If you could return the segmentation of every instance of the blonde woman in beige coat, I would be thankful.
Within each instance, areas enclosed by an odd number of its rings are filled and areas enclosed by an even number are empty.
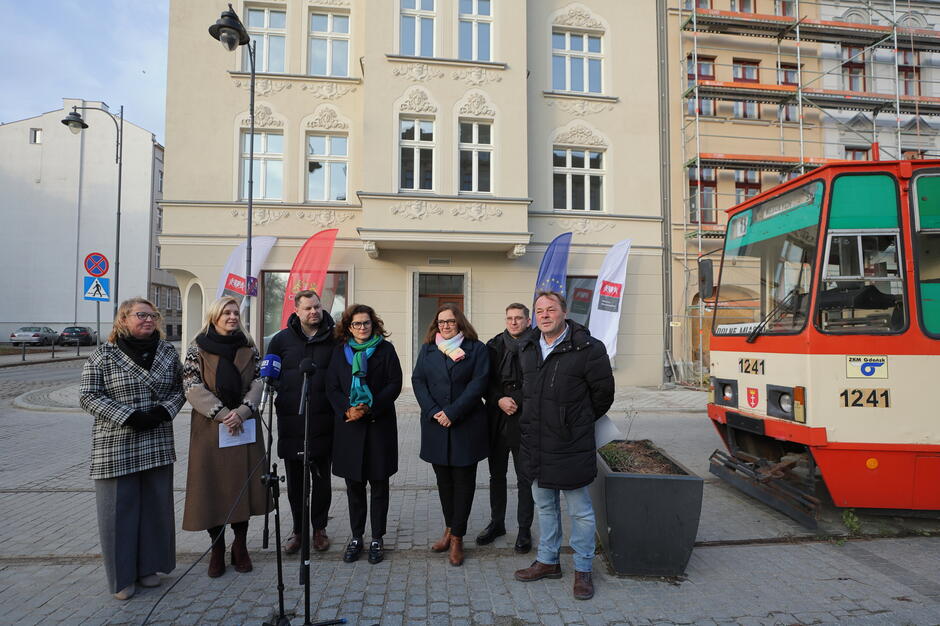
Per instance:
[[[256,418],[262,390],[259,374],[259,355],[253,341],[241,324],[238,300],[224,296],[209,307],[204,326],[187,351],[183,368],[183,379],[186,398],[192,406],[191,430],[185,506],[182,528],[189,531],[207,530],[213,543],[208,570],[209,577],[218,577],[225,573],[224,523],[230,523],[234,532],[232,547],[232,564],[237,572],[249,572],[253,567],[245,544],[250,516],[264,514],[268,495],[260,481],[264,452],[260,420]],[[243,434],[248,420],[254,420],[255,434],[254,441],[228,447],[219,447],[224,436]]]

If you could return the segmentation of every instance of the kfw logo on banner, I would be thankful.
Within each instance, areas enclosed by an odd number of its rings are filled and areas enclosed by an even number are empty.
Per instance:
[[[600,288],[597,309],[607,311],[618,312],[621,298],[622,288],[622,284],[603,280]]]
[[[245,296],[245,280],[242,276],[231,273],[228,275],[224,284],[224,293],[230,295]],[[249,277],[249,295],[252,297],[257,297],[257,279],[254,277]]]

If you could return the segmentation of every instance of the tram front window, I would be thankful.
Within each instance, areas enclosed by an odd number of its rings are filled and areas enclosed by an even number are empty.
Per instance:
[[[903,284],[898,252],[898,233],[854,233],[830,231],[827,258],[819,300],[819,325],[822,331],[837,333],[857,333],[890,332],[901,330],[904,325],[903,298]]]
[[[716,303],[714,333],[718,335],[735,335],[778,334],[798,332],[805,326],[819,230],[818,226],[824,186],[821,181],[816,181],[778,196],[732,217],[729,223]]]

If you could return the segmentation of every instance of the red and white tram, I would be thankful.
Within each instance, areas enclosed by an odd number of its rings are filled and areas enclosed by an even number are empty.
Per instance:
[[[837,507],[940,511],[940,161],[916,161],[854,162],[825,166],[761,194],[731,209],[718,283],[710,347],[711,380],[708,413],[729,451],[716,451],[711,460],[711,472],[811,527],[819,515],[814,483],[820,475]],[[706,293],[711,283],[709,261],[699,266]]]

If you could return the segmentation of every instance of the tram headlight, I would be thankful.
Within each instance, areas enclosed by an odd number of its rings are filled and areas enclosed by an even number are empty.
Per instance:
[[[717,405],[737,408],[738,404],[738,383],[733,379],[712,378],[715,398],[714,400]]]
[[[794,387],[782,386],[767,384],[767,414],[774,417],[805,423],[805,387],[798,386]]]

